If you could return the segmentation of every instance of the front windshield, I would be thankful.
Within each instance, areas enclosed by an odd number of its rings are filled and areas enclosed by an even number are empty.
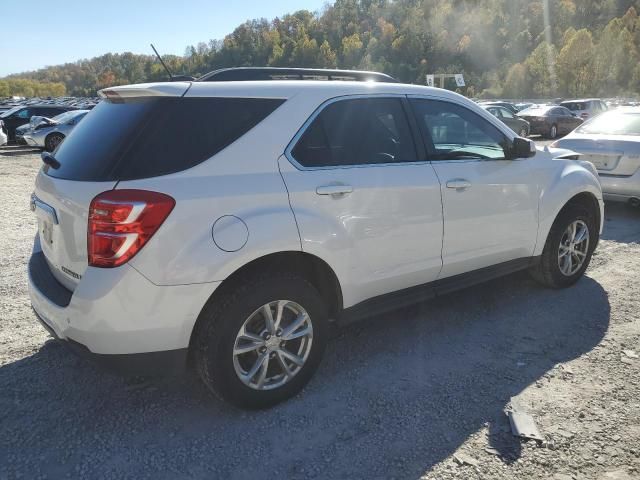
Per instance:
[[[52,121],[56,123],[64,123],[70,120],[78,114],[76,111],[68,111],[63,113],[62,113],[51,118]]]
[[[613,111],[609,112],[605,112],[579,127],[576,131],[576,133],[619,135],[640,135],[640,111],[636,112],[624,112]]]
[[[0,118],[6,118],[8,117],[22,108],[24,108],[20,106],[18,106],[4,112],[0,113]]]

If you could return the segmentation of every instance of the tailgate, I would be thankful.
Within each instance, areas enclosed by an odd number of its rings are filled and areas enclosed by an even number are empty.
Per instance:
[[[42,249],[53,275],[66,287],[71,290],[75,289],[87,267],[87,227],[89,206],[92,199],[101,192],[113,189],[116,181],[100,182],[89,182],[64,180],[48,176],[41,170],[37,175],[32,206],[38,219],[38,233]]]

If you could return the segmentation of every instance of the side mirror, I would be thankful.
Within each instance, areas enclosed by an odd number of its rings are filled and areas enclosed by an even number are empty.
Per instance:
[[[529,139],[520,137],[515,137],[511,144],[508,152],[506,158],[510,160],[521,158],[529,158],[535,156],[537,152],[535,142]]]

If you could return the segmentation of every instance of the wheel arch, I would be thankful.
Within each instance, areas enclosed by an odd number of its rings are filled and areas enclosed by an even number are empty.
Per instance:
[[[556,219],[568,208],[578,205],[583,207],[593,212],[598,230],[598,235],[602,226],[603,214],[600,201],[594,192],[590,190],[584,190],[573,194],[566,200],[562,204],[552,215],[547,215],[544,221],[544,229],[542,221],[534,256],[542,254],[543,248],[552,226]]]
[[[202,312],[206,310],[207,306],[219,300],[227,294],[240,282],[261,272],[268,271],[282,271],[300,273],[311,283],[316,287],[327,305],[330,318],[335,318],[343,308],[342,288],[336,274],[329,264],[315,255],[299,251],[282,251],[261,256],[241,266],[223,280],[203,306],[192,330],[189,346],[192,346],[197,333],[198,327],[202,320]]]

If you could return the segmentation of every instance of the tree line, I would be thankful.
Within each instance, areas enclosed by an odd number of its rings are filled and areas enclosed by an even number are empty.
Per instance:
[[[635,95],[640,92],[640,0],[359,0],[337,0],[317,13],[301,10],[270,21],[263,19],[246,21],[224,38],[188,46],[183,56],[169,55],[162,57],[174,73],[198,76],[218,68],[241,66],[317,67],[373,70],[385,72],[405,82],[424,84],[427,73],[463,73],[467,86],[460,90],[470,97],[561,97]],[[0,78],[0,97],[8,90],[12,94],[22,88],[35,92],[64,88],[68,95],[88,96],[107,86],[167,79],[165,71],[154,56],[110,53],[99,57]]]

